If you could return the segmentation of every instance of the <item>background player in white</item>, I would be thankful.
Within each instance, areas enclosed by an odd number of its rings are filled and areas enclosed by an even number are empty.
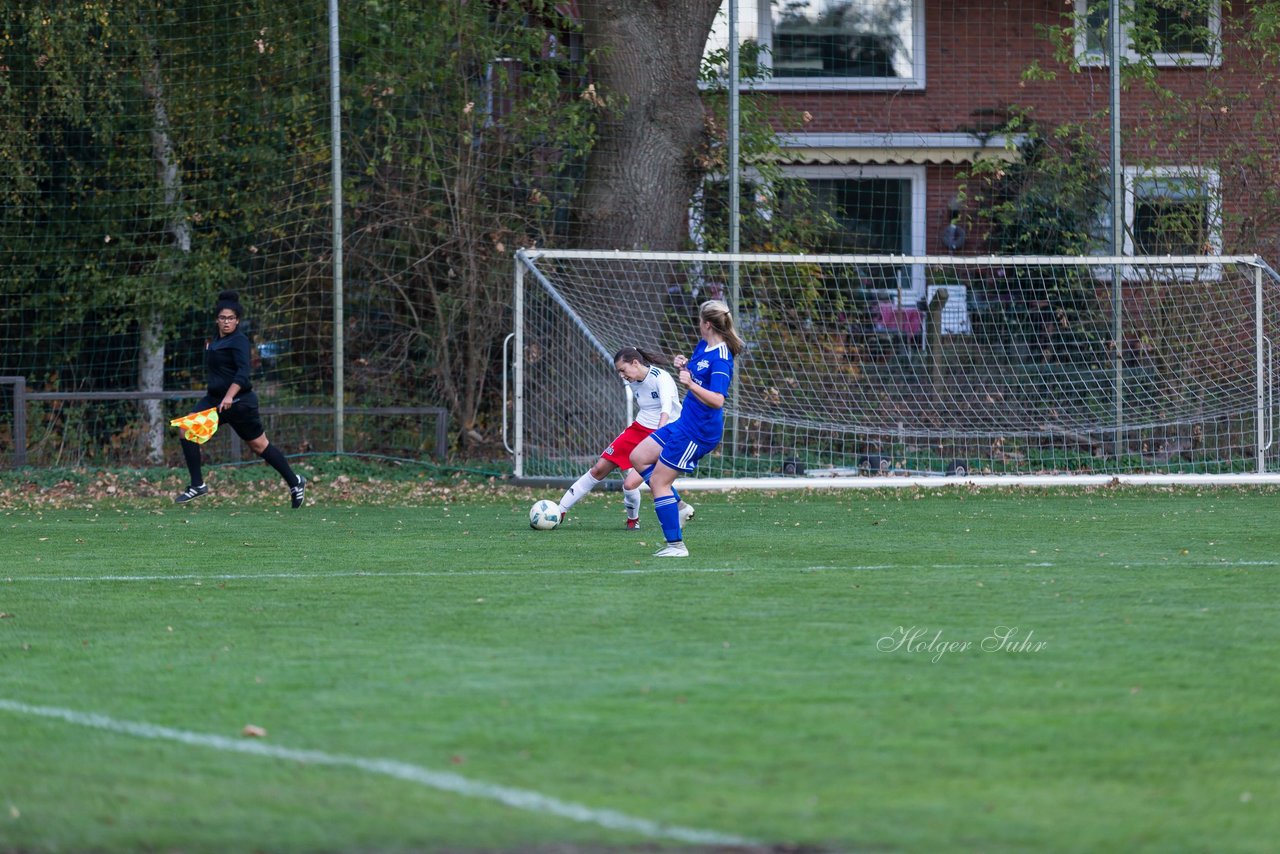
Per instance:
[[[614,356],[615,368],[630,387],[638,409],[635,420],[608,446],[594,465],[567,490],[559,503],[566,516],[571,507],[613,471],[630,467],[629,457],[633,449],[657,428],[675,420],[680,416],[681,406],[677,386],[669,373],[657,366],[670,364],[670,360],[659,354],[633,347],[623,347]],[[640,489],[623,489],[628,529],[639,529]],[[693,508],[683,505],[684,521],[693,515]]]

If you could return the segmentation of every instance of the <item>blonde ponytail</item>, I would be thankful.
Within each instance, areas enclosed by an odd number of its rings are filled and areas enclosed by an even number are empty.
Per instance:
[[[723,338],[731,353],[737,357],[745,348],[745,343],[737,333],[727,304],[721,300],[709,300],[702,303],[699,308],[699,315],[702,320],[708,322],[719,336]]]

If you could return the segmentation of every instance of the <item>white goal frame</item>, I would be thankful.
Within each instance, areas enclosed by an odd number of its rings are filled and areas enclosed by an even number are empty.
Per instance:
[[[1248,338],[1248,365],[1236,377],[1252,398],[1242,415],[1248,456],[1234,458],[1233,471],[1162,471],[1158,465],[1138,465],[1136,470],[1062,470],[998,473],[960,464],[958,470],[922,472],[880,460],[880,473],[851,465],[813,469],[798,463],[789,472],[787,463],[767,475],[695,476],[680,479],[681,490],[986,486],[1094,486],[1120,483],[1138,485],[1211,485],[1280,484],[1280,463],[1274,441],[1276,376],[1272,340],[1280,323],[1280,276],[1258,255],[1137,257],[804,255],[546,250],[519,250],[514,258],[513,329],[503,346],[503,435],[517,482],[566,484],[586,470],[604,447],[631,420],[630,395],[613,370],[612,351],[624,345],[652,346],[643,327],[629,331],[625,320],[602,327],[590,313],[600,306],[558,283],[545,271],[554,265],[582,263],[602,270],[670,266],[686,270],[716,265],[730,272],[722,294],[737,316],[739,268],[791,270],[802,268],[908,269],[911,273],[898,281],[923,281],[922,270],[938,269],[961,272],[995,269],[1086,268],[1101,288],[1146,271],[1172,271],[1166,279],[1222,288],[1223,270],[1232,269],[1233,296],[1240,309],[1238,338]],[[551,470],[531,453],[530,432],[538,418],[531,385],[549,342],[531,340],[532,303],[557,312],[561,338],[572,337],[583,361],[599,360],[593,381],[566,378],[565,396],[582,396],[588,413],[592,402],[614,413],[593,435],[564,456],[563,465]],[[636,290],[618,277],[618,304],[607,309],[625,315],[633,309]],[[983,441],[988,434],[969,430],[940,431],[929,435],[962,441]],[[726,412],[726,444],[731,422],[750,416],[732,393]],[[1115,427],[1098,426],[1098,435],[1111,430],[1116,436],[1116,460],[1121,458],[1119,434],[1131,428],[1118,418]],[[1122,401],[1126,370],[1121,356],[1117,370],[1115,399]],[[884,295],[901,306],[917,294],[884,288]],[[1124,313],[1123,297],[1115,296],[1117,319]],[[752,372],[749,353],[737,372]],[[934,315],[935,325],[946,330],[945,315]],[[1117,324],[1121,349],[1127,333]],[[691,323],[687,335],[690,348],[695,337]],[[922,302],[919,309],[928,317],[929,308]],[[862,429],[849,423],[851,433]],[[567,417],[575,428],[578,418]]]

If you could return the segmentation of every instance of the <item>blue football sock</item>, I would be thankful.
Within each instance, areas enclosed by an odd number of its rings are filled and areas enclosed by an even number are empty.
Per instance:
[[[656,469],[656,463],[647,468],[642,474],[643,481],[647,484],[653,471]],[[672,494],[678,503],[681,501],[679,494],[674,487],[671,487]]]
[[[679,502],[675,494],[654,499],[654,506],[655,511],[667,542],[676,542],[682,540],[682,533],[679,515]]]

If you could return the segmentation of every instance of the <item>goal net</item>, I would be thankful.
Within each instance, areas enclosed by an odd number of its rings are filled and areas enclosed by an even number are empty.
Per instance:
[[[738,358],[721,447],[703,460],[688,486],[813,485],[916,483],[925,478],[1063,483],[1097,479],[1263,479],[1276,473],[1273,337],[1280,317],[1280,278],[1258,257],[1071,258],[730,255],[726,254],[529,251],[516,255],[514,331],[510,340],[507,438],[518,478],[576,478],[632,418],[627,390],[614,369],[611,355],[625,345],[687,355],[697,342],[696,306],[709,297],[728,301],[748,349]]]

